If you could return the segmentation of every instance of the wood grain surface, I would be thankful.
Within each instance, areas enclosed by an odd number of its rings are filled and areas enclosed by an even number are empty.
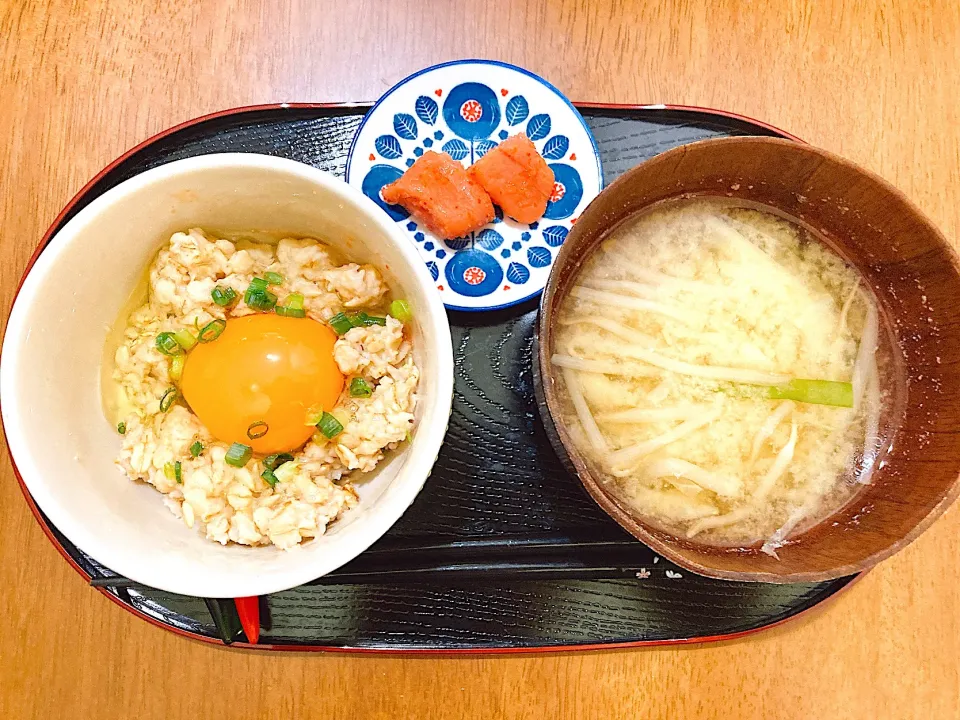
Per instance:
[[[403,76],[425,65],[458,57],[483,56],[517,63],[546,76],[576,101],[667,102],[719,107],[763,119],[873,169],[903,189],[953,239],[960,226],[960,6],[952,0],[696,0],[668,2],[491,0],[487,2],[436,0],[165,2],[1,0],[0,21],[0,305],[5,318],[19,275],[44,230],[71,196],[98,170],[128,147],[173,124],[220,108],[263,102],[373,99]],[[786,626],[740,641],[700,647],[535,656],[440,658],[242,653],[186,641],[132,617],[86,586],[51,547],[30,515],[5,457],[0,466],[0,618],[0,718],[94,717],[181,718],[443,717],[846,718],[960,718],[960,606],[956,568],[960,512],[952,510],[910,548],[884,564],[829,606]]]

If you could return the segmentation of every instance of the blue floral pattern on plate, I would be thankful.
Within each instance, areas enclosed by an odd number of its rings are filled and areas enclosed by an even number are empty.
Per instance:
[[[406,78],[386,93],[367,114],[355,137],[348,156],[346,179],[378,204],[411,239],[422,256],[448,309],[475,311],[507,307],[537,296],[545,286],[552,262],[577,217],[602,188],[602,175],[597,146],[581,116],[558,90],[542,79],[514,66],[491,61],[465,60],[434,66]],[[527,225],[505,218],[498,207],[494,222],[467,237],[445,240],[435,237],[399,206],[388,205],[379,197],[382,187],[396,179],[427,150],[444,152],[468,167],[504,140],[522,131],[533,141],[555,175],[555,186],[542,221]]]

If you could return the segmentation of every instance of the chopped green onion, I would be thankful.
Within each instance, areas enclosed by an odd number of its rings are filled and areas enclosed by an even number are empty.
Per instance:
[[[202,343],[208,343],[218,338],[225,329],[227,324],[225,320],[217,318],[205,325],[199,334],[198,340]]]
[[[231,288],[218,285],[210,293],[215,304],[221,307],[228,307],[236,301],[237,297],[237,293]]]
[[[183,350],[188,352],[197,344],[197,340],[189,331],[182,329],[174,332],[174,337],[179,345],[183,348]]]
[[[262,420],[258,420],[248,426],[247,430],[247,434],[250,439],[257,439],[266,435],[269,429],[268,424]]]
[[[364,378],[360,377],[354,377],[350,383],[349,392],[351,397],[371,397],[373,390]]]
[[[304,306],[305,297],[299,293],[292,293],[287,296],[285,303],[285,307],[296,309],[302,309]]]
[[[263,290],[254,290],[251,286],[245,294],[244,299],[245,303],[250,307],[254,309],[267,311],[271,310],[275,307],[277,300],[277,296],[269,291]]]
[[[283,276],[275,272],[269,271],[264,274],[264,278],[268,285],[278,285],[282,284],[284,280]]]
[[[121,421],[117,426],[117,430],[119,434],[124,435],[126,431],[126,423]]]
[[[333,330],[339,335],[343,335],[353,328],[354,326],[349,317],[341,311],[329,319],[328,323]]]
[[[271,469],[265,469],[261,474],[261,478],[271,487],[275,487],[279,481],[277,477]]]
[[[175,461],[174,465],[174,469],[175,479],[178,484],[182,484],[182,465],[181,461]]]
[[[180,381],[185,364],[185,356],[181,354],[173,357],[171,361],[169,372],[170,379],[176,382]]]
[[[252,456],[252,447],[234,442],[228,450],[224,459],[230,465],[234,467],[241,468],[245,466]]]
[[[268,310],[273,308],[276,303],[276,295],[267,290],[266,281],[259,278],[254,278],[244,295],[244,302],[250,307],[259,310]]]
[[[407,442],[412,442],[412,435],[410,431],[407,431],[406,434],[405,438]]]
[[[375,325],[386,326],[386,317],[371,316],[364,312],[360,312],[355,316],[357,321],[364,326],[370,326]]]
[[[291,482],[296,476],[300,469],[299,463],[294,461],[292,462],[287,462],[278,467],[274,472],[277,478],[281,482]]]
[[[264,459],[264,464],[270,471],[275,470],[282,465],[287,462],[293,461],[294,459],[293,455],[286,453],[281,453],[277,454],[271,454]]]
[[[194,441],[196,442],[192,443],[189,449],[191,456],[195,458],[199,456],[202,452],[204,448],[203,444],[199,441]]]
[[[159,405],[160,412],[167,412],[178,399],[179,393],[175,387],[170,387],[165,392],[161,398]]]
[[[338,419],[329,413],[324,412],[316,426],[324,436],[330,439],[340,434],[343,430],[343,426]]]
[[[853,408],[853,388],[852,383],[822,380],[800,379],[792,379],[786,384],[767,387],[767,396],[772,399],[780,399],[813,404]]]
[[[159,351],[165,355],[172,356],[184,353],[184,351],[172,332],[161,332],[156,339],[156,346]]]
[[[413,316],[409,303],[405,300],[399,299],[390,303],[389,310],[389,315],[403,323],[409,322]]]
[[[170,480],[175,480],[175,473],[174,464],[169,462],[164,464],[163,469],[164,475]]]
[[[290,293],[287,297],[283,306],[278,305],[275,309],[276,313],[281,316],[302,318],[306,316],[304,308],[304,296],[299,293]]]

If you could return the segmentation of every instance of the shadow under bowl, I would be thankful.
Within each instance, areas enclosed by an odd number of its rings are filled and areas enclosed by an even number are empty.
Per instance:
[[[589,494],[622,527],[669,560],[693,572],[715,578],[781,583],[822,581],[865,571],[912,542],[944,512],[960,491],[960,259],[942,233],[899,191],[877,176],[829,152],[787,140],[752,136],[701,141],[668,151],[633,168],[607,187],[582,214],[558,254],[542,298],[537,333],[536,383],[541,413],[558,453],[567,458]],[[878,301],[882,327],[890,337],[886,394],[893,399],[884,406],[882,421],[889,447],[871,478],[842,508],[787,542],[773,558],[756,547],[724,548],[673,535],[616,498],[605,485],[597,468],[578,450],[562,420],[561,402],[551,360],[556,314],[590,253],[624,220],[663,202],[707,195],[762,205],[810,227],[862,274]]]

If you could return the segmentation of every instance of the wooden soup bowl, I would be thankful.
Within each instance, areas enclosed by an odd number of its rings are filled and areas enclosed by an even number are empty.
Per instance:
[[[780,583],[821,581],[864,571],[906,546],[939,517],[960,492],[960,260],[942,233],[901,193],[884,180],[831,153],[791,141],[770,138],[742,137],[709,140],[682,146],[655,157],[630,170],[605,189],[582,214],[560,250],[542,298],[537,333],[537,388],[542,417],[562,458],[565,454],[589,494],[621,526],[664,557],[693,572],[716,578]],[[760,551],[759,547],[723,548],[672,535],[616,499],[600,480],[600,471],[577,450],[563,421],[555,373],[551,361],[555,314],[591,251],[622,221],[658,203],[690,196],[719,196],[761,204],[814,228],[863,274],[878,299],[881,319],[881,353],[888,333],[886,357],[881,357],[881,379],[886,395],[881,425],[892,442],[869,483],[838,511],[794,538],[778,550],[779,560]]]

